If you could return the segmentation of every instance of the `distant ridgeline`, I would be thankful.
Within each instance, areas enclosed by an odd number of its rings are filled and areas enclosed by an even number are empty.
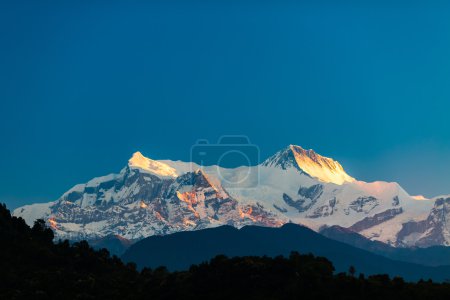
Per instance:
[[[233,168],[222,168],[218,166],[201,166],[193,162],[149,159],[137,151],[119,173],[94,178],[86,183],[76,185],[53,202],[27,205],[17,208],[13,214],[24,219],[31,227],[36,219],[44,219],[58,238],[74,241],[87,240],[96,245],[106,246],[115,253],[121,253],[131,244],[147,237],[230,225],[239,228],[250,225],[273,227],[279,227],[287,223],[302,224],[317,232],[328,226],[340,226],[371,240],[381,242],[396,248],[408,248],[450,245],[450,236],[448,232],[450,216],[450,195],[429,199],[410,195],[396,182],[362,182],[348,175],[339,162],[298,146],[291,145],[274,154],[258,165]]]
[[[253,256],[230,258],[219,255],[207,262],[191,266],[188,271],[170,272],[164,267],[152,269],[145,268],[138,272],[134,263],[124,264],[117,256],[110,257],[107,250],[94,251],[84,240],[71,245],[68,241],[53,243],[53,231],[47,228],[44,221],[37,221],[31,229],[23,219],[12,216],[3,204],[0,208],[0,237],[1,241],[0,254],[0,299],[181,299],[367,299],[450,299],[450,284],[427,281],[409,283],[398,277],[392,279],[387,275],[365,276],[349,265],[348,272],[335,274],[333,264],[325,258],[293,252],[287,257],[270,257]]]
[[[142,240],[130,246],[122,256],[123,261],[136,263],[138,268],[149,267],[153,268],[163,265],[172,271],[188,270],[190,265],[201,263],[221,254],[231,257],[240,256],[264,256],[275,257],[279,255],[289,256],[291,251],[297,251],[301,253],[310,253],[317,256],[325,257],[332,262],[337,272],[346,272],[352,264],[358,271],[367,275],[380,274],[387,274],[392,277],[398,276],[410,281],[416,281],[422,278],[430,278],[436,281],[444,281],[450,278],[450,265],[429,265],[421,260],[419,264],[414,260],[420,255],[427,257],[434,255],[439,257],[433,249],[424,249],[417,253],[406,253],[406,258],[399,257],[395,260],[388,256],[389,251],[379,251],[382,255],[368,247],[358,247],[329,238],[306,227],[295,224],[289,223],[279,228],[255,226],[246,226],[240,229],[229,226],[225,226],[193,231],[180,232],[163,236],[153,236]],[[447,257],[450,253],[448,247],[442,247]]]

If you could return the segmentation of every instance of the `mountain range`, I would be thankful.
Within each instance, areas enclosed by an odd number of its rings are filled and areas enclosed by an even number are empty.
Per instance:
[[[410,195],[396,182],[364,182],[351,177],[337,161],[320,155],[312,150],[306,150],[299,146],[291,145],[276,153],[258,165],[249,167],[225,168],[217,166],[201,166],[191,162],[150,159],[137,152],[130,158],[127,165],[118,173],[95,178],[83,184],[76,185],[54,202],[32,204],[15,209],[13,215],[22,217],[29,224],[42,217],[57,235],[57,239],[109,241],[112,236],[132,243],[150,236],[203,229],[227,225],[239,228],[250,225],[269,227],[279,227],[287,223],[300,224],[320,233],[334,225],[357,234],[369,240],[383,243],[393,247],[415,247],[448,246],[450,242],[450,225],[447,221],[450,213],[450,196],[430,199]],[[230,178],[236,181],[255,171],[258,175],[256,184],[240,187],[230,183]]]

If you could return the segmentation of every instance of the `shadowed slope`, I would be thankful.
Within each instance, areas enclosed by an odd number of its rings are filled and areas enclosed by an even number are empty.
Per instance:
[[[274,228],[250,226],[244,227],[240,230],[227,226],[190,232],[181,232],[170,235],[149,237],[131,246],[122,257],[126,261],[132,261],[137,263],[139,267],[155,267],[164,265],[173,270],[187,269],[191,264],[203,262],[219,254],[230,256],[261,255],[275,256],[280,255],[288,255],[292,250],[326,257],[332,261],[337,271],[347,271],[350,265],[356,266],[357,271],[367,274],[386,273],[392,276],[398,275],[410,280],[417,280],[421,278],[431,278],[435,280],[444,280],[450,277],[450,267],[430,267],[403,262],[395,261],[343,243],[329,239],[305,227],[293,224],[287,224],[280,228]]]

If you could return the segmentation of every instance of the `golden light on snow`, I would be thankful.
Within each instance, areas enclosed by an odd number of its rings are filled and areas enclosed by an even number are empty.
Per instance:
[[[241,219],[247,218],[253,220],[251,221],[255,221],[255,219],[252,215],[253,210],[252,207],[248,207],[246,211],[245,211],[239,207],[240,208],[238,208]]]
[[[57,229],[57,223],[55,219],[53,218],[49,218],[48,221],[49,224],[52,229]]]
[[[148,205],[143,201],[141,201],[140,204],[140,208],[143,208],[144,209],[148,207]]]
[[[393,193],[398,193],[398,191],[399,187],[397,183],[393,182],[388,182],[378,181],[370,182],[358,181],[354,183],[365,192],[371,195],[375,196],[379,196],[386,192],[386,191],[390,191]]]
[[[311,176],[315,177],[324,182],[337,184],[341,185],[347,182],[354,182],[355,179],[347,174],[339,163],[330,158],[324,157],[318,154],[311,150],[305,150],[298,146],[291,145],[290,147],[297,163],[299,167]]]
[[[430,200],[422,195],[417,195],[415,196],[411,196],[413,199],[418,200]]]
[[[159,212],[155,211],[154,213],[157,219],[161,221],[166,222],[166,220]]]
[[[177,196],[180,201],[185,203],[187,204],[187,208],[193,213],[196,218],[200,218],[200,217],[199,213],[195,210],[193,206],[197,205],[199,201],[200,200],[204,200],[204,195],[200,194],[199,195],[194,191],[187,191],[183,193],[177,191]],[[200,199],[197,197],[201,196]]]
[[[177,177],[178,175],[176,170],[168,165],[148,158],[144,156],[139,152],[135,152],[129,161],[129,166],[142,169],[149,172],[162,176]]]
[[[186,203],[190,205],[194,205],[198,203],[195,191],[189,191],[182,193],[178,191],[177,192],[177,196],[179,200]]]

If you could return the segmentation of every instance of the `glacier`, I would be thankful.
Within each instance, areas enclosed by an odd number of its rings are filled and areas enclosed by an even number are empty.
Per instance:
[[[138,152],[134,153],[126,165],[119,173],[95,178],[83,184],[77,184],[55,201],[28,205],[15,209],[13,215],[23,217],[29,225],[37,219],[44,219],[55,232],[56,238],[74,240],[86,239],[90,240],[115,235],[134,241],[153,235],[164,235],[180,231],[195,230],[226,225],[230,225],[238,228],[248,225],[278,227],[288,223],[300,224],[317,231],[327,227],[337,225],[357,232],[372,240],[380,241],[396,247],[425,247],[435,245],[450,245],[450,228],[446,221],[450,210],[450,197],[443,196],[431,199],[409,195],[398,183],[378,181],[368,183],[356,179],[347,174],[339,162],[296,145],[289,145],[256,166],[229,169],[218,166],[200,166],[194,163],[168,160],[153,160]],[[258,172],[258,183],[249,188],[230,184],[223,177],[240,179],[250,172]]]

